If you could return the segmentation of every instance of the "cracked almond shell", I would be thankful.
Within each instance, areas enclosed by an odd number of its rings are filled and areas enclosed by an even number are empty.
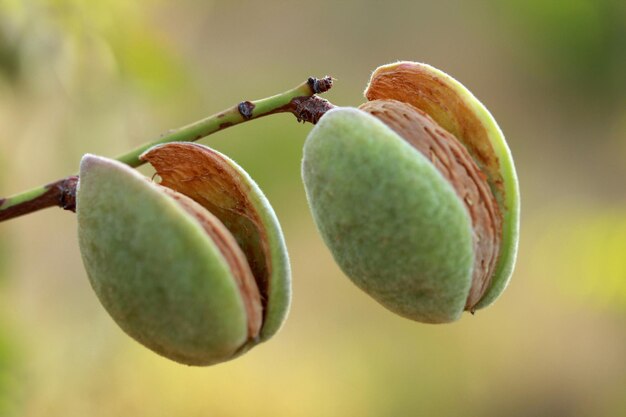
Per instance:
[[[281,230],[273,210],[255,182],[229,158],[207,147],[191,143],[172,143],[151,148],[141,157],[153,165],[162,180],[158,185],[125,165],[106,158],[86,154],[81,161],[77,203],[78,233],[81,255],[92,286],[102,305],[125,332],[153,351],[178,362],[191,365],[209,365],[231,359],[272,336],[281,327],[289,307],[291,290],[288,258]]]
[[[519,189],[512,158],[503,136],[491,114],[466,88],[446,74],[428,65],[409,62],[401,62],[380,67],[373,73],[365,95],[369,101],[359,108],[337,108],[325,114],[309,135],[305,143],[302,173],[308,200],[316,225],[338,264],[353,282],[390,310],[416,321],[439,323],[457,320],[464,310],[474,311],[492,303],[508,284],[516,257],[519,225]]]

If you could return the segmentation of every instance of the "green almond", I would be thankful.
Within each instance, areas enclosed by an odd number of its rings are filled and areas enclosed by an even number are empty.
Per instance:
[[[428,65],[410,62],[401,62],[380,67],[374,72],[365,93],[369,102],[359,109],[339,108],[326,113],[308,137],[304,147],[302,173],[309,204],[321,235],[339,265],[349,278],[387,308],[401,315],[418,321],[438,323],[456,320],[464,310],[474,311],[492,303],[508,284],[514,266],[518,243],[519,219],[519,188],[512,158],[500,129],[486,108],[461,84],[444,73]]]
[[[349,108],[338,108],[326,113],[310,133],[305,144],[302,173],[308,200],[316,225],[339,266],[358,286],[387,308],[405,317],[425,322],[438,323],[457,320],[463,311],[470,285],[473,258],[471,225],[468,214],[452,187],[426,158],[378,119],[360,110]]]
[[[171,149],[169,144],[149,150],[144,156],[159,159],[157,171],[162,178],[168,177],[167,169],[179,169],[162,158],[166,154],[192,160],[200,155],[209,154],[202,162],[208,165],[195,167],[200,174],[206,174],[197,186],[209,188],[224,183],[237,184],[242,194],[234,196],[222,195],[222,200],[230,199],[249,208],[238,222],[246,226],[251,243],[238,244],[247,237],[229,222],[238,223],[236,215],[222,221],[219,211],[213,213],[191,196],[148,180],[134,170],[116,161],[87,154],[81,162],[77,204],[78,232],[80,249],[91,284],[104,307],[126,333],[155,352],[179,362],[191,365],[208,365],[232,359],[276,332],[286,316],[290,299],[290,274],[287,255],[281,231],[271,206],[250,177],[230,159],[201,145],[182,143]],[[232,167],[217,177],[211,178],[216,165]],[[254,244],[262,246],[258,258],[250,258]],[[257,212],[253,222],[244,217],[252,212]],[[266,275],[258,278],[255,274],[264,269]],[[257,266],[267,256],[265,268]]]
[[[499,259],[489,287],[475,308],[479,309],[488,306],[499,296],[509,283],[513,270],[518,249],[520,212],[520,194],[517,176],[512,156],[501,130],[493,117],[484,105],[462,84],[444,72],[426,64],[403,61],[378,67],[373,73],[365,93],[367,100],[392,99],[407,103],[423,111],[435,120],[439,125],[452,134],[464,145],[485,174],[502,213],[502,235]]]

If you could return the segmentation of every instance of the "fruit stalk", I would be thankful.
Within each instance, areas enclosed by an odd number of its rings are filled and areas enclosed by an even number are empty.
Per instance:
[[[133,167],[137,167],[145,163],[138,157],[152,146],[172,142],[193,142],[219,131],[238,124],[272,114],[281,113],[292,113],[298,121],[316,123],[323,114],[334,106],[326,100],[315,95],[328,91],[332,86],[332,77],[327,76],[321,79],[311,77],[306,81],[292,89],[270,97],[253,101],[243,101],[230,108],[201,120],[170,132],[156,140],[142,145],[137,148],[117,157],[116,160]],[[0,222],[14,218],[50,207],[60,207],[66,210],[75,211],[75,195],[78,176],[72,175],[65,178],[4,198],[0,198]]]

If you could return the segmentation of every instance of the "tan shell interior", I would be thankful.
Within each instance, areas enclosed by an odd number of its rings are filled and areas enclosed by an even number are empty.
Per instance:
[[[191,143],[171,143],[153,148],[141,157],[153,166],[161,180],[159,184],[183,194],[191,199],[218,218],[232,235],[245,257],[256,283],[261,299],[263,315],[266,311],[269,287],[269,279],[272,267],[266,230],[254,205],[249,198],[250,192],[249,187],[241,178],[241,174],[219,153],[209,148]]]
[[[496,200],[483,173],[467,150],[455,137],[440,126],[425,113],[409,104],[387,99],[371,101],[363,104],[360,108],[380,119],[431,161],[438,170],[452,185],[471,217],[473,229],[473,243],[475,256],[472,283],[466,304],[466,310],[472,310],[488,288],[495,269],[501,242],[502,217]]]
[[[414,107],[423,111],[431,117],[437,124],[457,138],[467,149],[486,175],[500,204],[504,205],[504,186],[499,165],[499,160],[489,139],[487,130],[476,114],[475,110],[468,107],[468,103],[457,89],[451,87],[449,82],[427,66],[410,63],[401,63],[388,67],[381,67],[373,74],[365,94],[367,100],[391,99],[410,104]]]

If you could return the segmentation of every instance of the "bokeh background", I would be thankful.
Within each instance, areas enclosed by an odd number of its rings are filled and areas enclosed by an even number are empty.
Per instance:
[[[272,202],[284,229],[293,265],[294,293],[291,315],[279,335],[235,361],[208,368],[188,368],[158,357],[126,336],[105,313],[89,287],[77,247],[74,215],[54,208],[0,225],[0,416],[365,416],[625,416],[626,408],[626,4],[623,0],[339,1],[254,1],[0,0],[0,195],[9,195],[75,172],[81,155],[88,152],[111,156],[245,99],[261,98],[297,85],[310,75],[332,74],[338,81],[326,97],[338,105],[358,105],[369,74],[376,66],[400,59],[423,61],[439,67],[463,82],[489,107],[505,133],[515,158],[522,190],[522,229],[518,264],[509,288],[494,306],[449,325],[421,325],[392,315],[355,288],[336,267],[312,224],[300,178],[301,148],[310,126],[298,125],[290,115],[272,116],[221,132],[203,141],[236,159],[257,181]]]

